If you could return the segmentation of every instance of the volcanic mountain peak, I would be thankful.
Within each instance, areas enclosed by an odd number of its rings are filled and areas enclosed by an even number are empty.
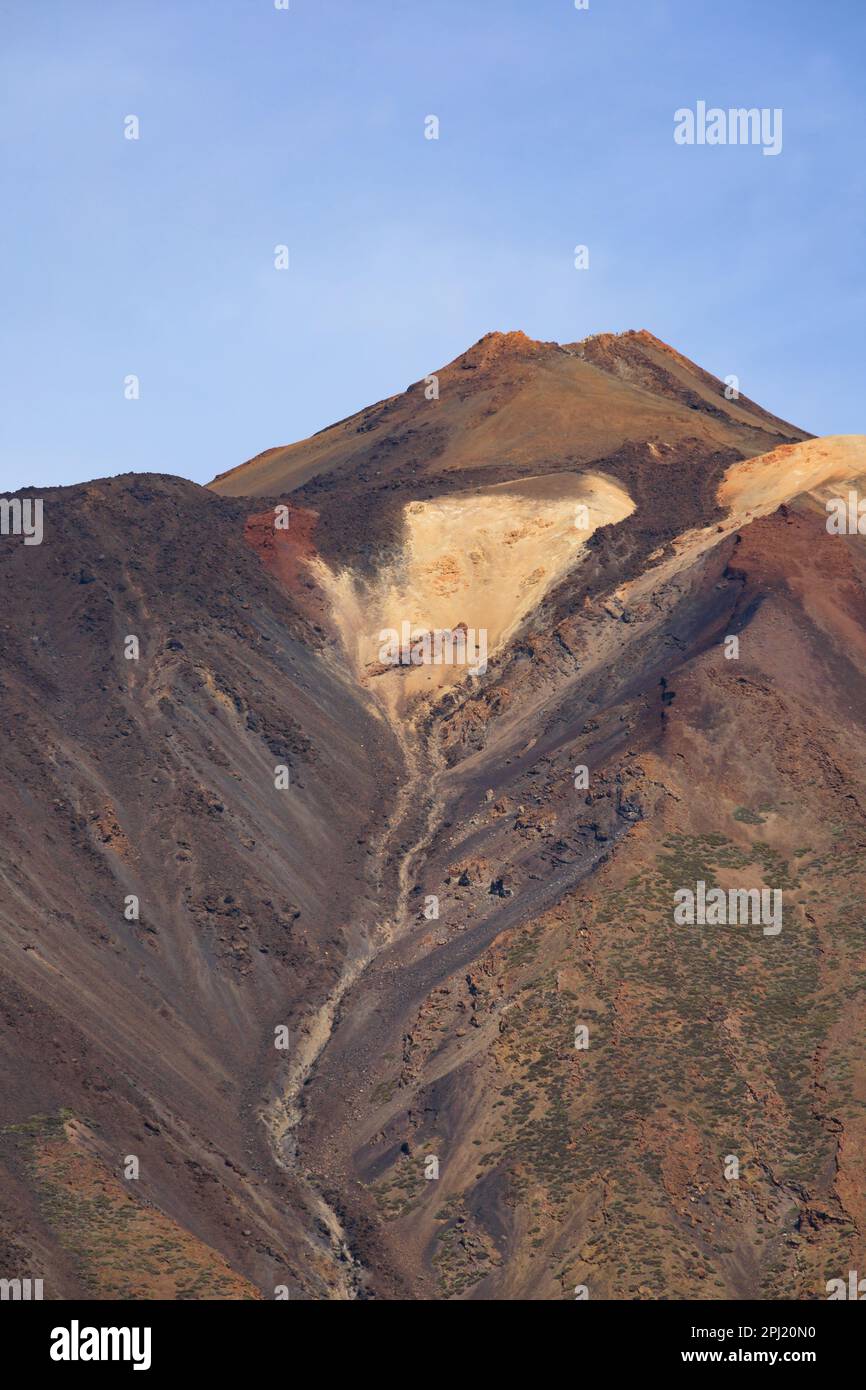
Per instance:
[[[129,1296],[131,1269],[145,1297],[165,1290],[147,1255],[158,1238],[179,1297],[239,1296],[288,1284],[294,1297],[563,1298],[582,1282],[603,1298],[690,1292],[699,1267],[706,1296],[816,1296],[828,1268],[853,1268],[863,1225],[864,1087],[861,902],[866,772],[858,714],[866,702],[866,541],[826,527],[825,494],[864,490],[866,439],[812,439],[750,404],[644,330],[560,345],[493,333],[437,374],[438,396],[421,383],[290,448],[270,450],[205,491],[178,478],[120,477],[48,494],[44,546],[0,546],[5,594],[0,718],[11,729],[0,777],[3,1114],[0,1118],[0,1243],[58,1295]],[[673,889],[709,880],[785,886],[785,926],[778,941],[751,930],[695,933],[672,920]],[[719,1161],[734,1137],[749,1171],[734,1204]],[[141,1153],[141,1182],[118,1188],[118,1156]],[[584,1020],[593,1040],[587,1053],[571,1044]],[[437,1182],[424,1181],[423,1156],[442,1163]],[[140,660],[125,659],[127,633],[140,636]]]
[[[605,331],[588,335],[583,339],[570,342],[561,345],[564,350],[572,351],[582,348],[591,343],[599,343],[610,345],[636,340],[663,350],[670,350],[667,344],[646,329],[626,329],[618,332],[612,331]]]
[[[461,365],[475,357],[480,357],[487,361],[494,361],[498,358],[509,356],[528,355],[535,351],[556,351],[570,355],[580,351],[590,344],[598,344],[610,349],[619,345],[623,347],[633,344],[667,353],[696,370],[700,369],[647,329],[628,329],[617,332],[609,331],[588,335],[583,339],[561,343],[555,340],[535,339],[526,334],[522,329],[512,330],[494,330],[486,334],[457,357],[449,365]]]
[[[496,330],[485,335],[449,363],[442,371],[455,368],[465,370],[496,366],[510,360],[528,360],[540,354],[563,350],[561,345],[553,341],[535,340],[521,330],[500,331]]]
[[[455,360],[460,361],[469,353],[483,347],[493,354],[547,346],[559,346],[555,343],[533,339],[522,330],[494,330],[486,334]]]
[[[730,400],[722,383],[644,330],[602,334],[568,345],[533,340],[521,331],[489,333],[452,362],[407,389],[294,444],[270,449],[212,481],[217,494],[275,499],[287,496],[319,516],[315,543],[332,568],[348,563],[378,570],[377,554],[401,546],[406,503],[532,477],[589,470],[617,479],[636,503],[644,500],[644,522],[668,531],[688,529],[715,508],[715,488],[726,465],[807,437],[804,432],[766,412],[743,396]],[[668,495],[662,500],[651,476],[663,461]]]

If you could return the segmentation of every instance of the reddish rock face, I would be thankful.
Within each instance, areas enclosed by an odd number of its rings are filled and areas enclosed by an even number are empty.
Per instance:
[[[815,1298],[862,1263],[866,1077],[861,915],[866,814],[866,546],[862,537],[827,533],[826,487],[860,487],[862,441],[821,441],[823,482],[807,472],[802,433],[740,397],[644,331],[563,346],[493,333],[438,373],[438,399],[422,383],[302,443],[268,452],[204,489],[171,478],[132,475],[44,493],[44,544],[0,543],[6,605],[0,620],[0,855],[6,888],[0,903],[0,1243],[11,1269],[45,1279],[46,1297],[290,1297],[563,1299],[583,1284],[598,1298]],[[587,472],[614,480],[634,509],[599,527],[546,588],[535,553],[524,577],[540,594],[479,675],[395,699],[404,672],[358,661],[355,640],[384,574],[422,594],[428,553],[412,553],[406,507],[445,497],[448,511],[504,485],[523,500]],[[778,936],[752,921],[678,926],[673,895],[695,887],[781,892],[785,911]],[[475,543],[463,538],[461,555],[429,561],[430,588],[453,594]],[[518,523],[502,531],[502,570],[517,551]],[[141,1272],[154,1241],[166,1252],[165,1269]]]

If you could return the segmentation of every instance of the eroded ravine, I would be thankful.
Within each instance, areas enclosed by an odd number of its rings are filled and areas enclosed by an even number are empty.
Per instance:
[[[489,633],[491,654],[509,641],[521,621],[579,558],[595,529],[628,516],[635,505],[620,484],[598,473],[562,474],[550,478],[534,477],[476,492],[407,505],[404,558],[390,564],[372,585],[346,570],[334,574],[322,561],[311,560],[312,571],[330,601],[332,617],[351,669],[381,710],[399,748],[405,770],[392,815],[373,844],[373,876],[381,893],[388,882],[388,868],[396,865],[396,891],[392,905],[376,923],[361,923],[349,932],[350,950],[338,984],[305,1027],[280,1095],[269,1110],[268,1125],[284,1163],[289,1155],[300,1116],[299,1097],[333,1029],[343,999],[381,949],[407,930],[415,867],[433,840],[444,812],[439,782],[444,765],[436,737],[436,700],[441,693],[466,679],[465,671],[449,665],[411,665],[370,678],[371,661],[383,629],[400,627],[406,614],[410,625],[440,631],[467,624]]]
[[[303,1185],[311,1211],[327,1227],[337,1285],[344,1299],[363,1297],[364,1271],[353,1252],[337,1211],[324,1199],[311,1174],[304,1169],[296,1137],[304,1114],[303,1095],[315,1072],[316,1065],[338,1026],[344,1000],[379,954],[412,927],[410,902],[414,868],[436,835],[444,812],[444,802],[437,786],[444,763],[437,751],[435,737],[423,736],[420,713],[404,722],[394,721],[391,726],[406,771],[397,788],[393,813],[372,844],[371,873],[381,892],[391,880],[392,908],[379,920],[357,924],[348,934],[351,943],[340,979],[330,994],[305,1022],[280,1085],[280,1091],[262,1113],[276,1162]]]
[[[373,844],[372,875],[380,893],[392,883],[392,905],[377,921],[356,923],[348,930],[349,950],[338,984],[303,1026],[279,1092],[262,1115],[278,1163],[304,1185],[312,1209],[327,1228],[344,1298],[357,1297],[364,1282],[336,1211],[325,1201],[299,1159],[297,1135],[303,1115],[303,1093],[339,1023],[344,1000],[379,954],[411,929],[411,897],[418,865],[434,841],[446,813],[440,784],[445,762],[438,747],[436,708],[438,696],[467,678],[463,670],[410,666],[370,682],[371,657],[382,628],[399,626],[405,613],[435,631],[471,622],[489,634],[493,651],[502,648],[551,586],[575,563],[597,527],[622,519],[634,509],[628,494],[612,480],[598,474],[565,474],[553,479],[533,478],[478,494],[407,506],[407,544],[404,562],[391,565],[370,592],[349,573],[333,574],[320,561],[312,564],[319,583],[330,596],[333,617],[350,665],[382,711],[400,751],[405,774],[397,788],[393,813]]]
[[[332,588],[332,600],[341,610],[343,642],[348,655],[354,656],[359,684],[379,703],[399,748],[404,768],[392,815],[377,838],[372,859],[377,885],[389,894],[391,905],[378,921],[354,924],[351,938],[354,944],[338,985],[312,1018],[287,1076],[282,1095],[271,1111],[277,1120],[271,1131],[282,1161],[305,1179],[313,1206],[331,1232],[333,1254],[343,1270],[341,1285],[345,1297],[364,1296],[364,1275],[359,1261],[352,1253],[337,1211],[321,1197],[322,1175],[318,1168],[305,1171],[298,1149],[298,1130],[304,1117],[303,1092],[344,1019],[349,996],[381,954],[413,929],[412,897],[421,864],[434,846],[447,814],[442,779],[445,770],[438,737],[442,712],[432,695],[411,701],[400,683],[403,672],[369,675],[369,645],[348,639],[364,607],[345,579]],[[665,623],[657,595],[661,589],[673,603],[678,595],[682,573],[739,526],[779,503],[774,492],[756,496],[752,479],[761,470],[754,464],[729,470],[728,521],[681,536],[662,563],[624,588],[620,597],[626,605],[654,604],[657,622]],[[797,464],[789,483],[819,486],[828,477],[849,475],[853,467],[846,440],[839,459],[800,445],[782,460]],[[593,666],[616,661],[616,646],[630,639],[629,631],[618,626],[604,630],[604,637],[584,667],[584,677]],[[753,488],[742,500],[732,490],[742,473]],[[430,624],[452,622],[461,612],[439,609]],[[414,571],[398,571],[406,593]],[[770,481],[777,477],[776,458],[768,455]],[[396,583],[393,572],[388,581],[388,594],[392,596]],[[504,643],[514,634],[510,627],[502,626]],[[398,612],[380,605],[377,613]],[[812,472],[812,453],[819,467]]]

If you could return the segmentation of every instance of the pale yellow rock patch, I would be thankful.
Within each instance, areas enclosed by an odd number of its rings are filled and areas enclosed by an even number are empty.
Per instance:
[[[406,505],[404,513],[404,544],[401,556],[369,584],[347,571],[335,575],[320,562],[319,577],[331,594],[334,614],[347,650],[361,677],[373,683],[391,710],[413,695],[438,692],[467,677],[466,666],[433,664],[381,671],[382,634],[410,622],[414,633],[452,631],[463,623],[474,634],[485,631],[488,661],[515,633],[523,621],[578,560],[594,530],[623,519],[634,510],[634,503],[620,483],[602,474],[568,472],[494,485],[481,491],[455,493]]]

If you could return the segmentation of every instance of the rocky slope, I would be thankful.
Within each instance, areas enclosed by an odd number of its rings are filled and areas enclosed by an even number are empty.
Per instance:
[[[560,1299],[586,1287],[591,1297],[822,1297],[824,1280],[858,1266],[864,1216],[857,1174],[866,1146],[859,848],[865,833],[862,740],[866,555],[861,537],[828,535],[824,501],[866,478],[864,439],[809,440],[642,332],[560,346],[497,333],[410,390],[297,445],[270,451],[202,489],[169,478],[127,477],[45,494],[46,540],[38,549],[5,538],[0,701],[4,716],[0,1046],[7,1080],[0,1119],[0,1242],[9,1268],[46,1278],[48,1296],[219,1297]],[[675,925],[672,894],[694,882],[783,890],[784,927]],[[406,622],[418,644],[485,630],[485,668],[382,660],[381,632]],[[139,921],[124,917],[130,893],[140,898]]]
[[[1,798],[3,896],[0,905],[0,1052],[5,1080],[0,1135],[0,1214],[5,1266],[32,1268],[56,1297],[115,1290],[104,1278],[102,1252],[128,1229],[122,1217],[94,1231],[93,1185],[113,1184],[121,1202],[165,1217],[173,1232],[159,1248],[180,1263],[178,1297],[226,1292],[216,1273],[227,1262],[257,1296],[283,1283],[320,1298],[340,1293],[345,1280],[315,1198],[277,1165],[262,1113],[283,1092],[318,1005],[340,977],[348,955],[363,949],[362,913],[388,885],[369,848],[385,816],[398,761],[377,714],[326,649],[314,609],[291,599],[273,574],[292,566],[248,509],[176,479],[128,477],[45,493],[45,542],[33,548],[8,537],[0,559],[6,601],[0,635],[4,770]],[[80,1191],[64,1200],[41,1177],[44,1150],[59,1154],[65,1141],[72,1183],[81,1164]],[[289,1027],[289,1048],[276,1049],[275,1027]],[[138,1179],[123,1177],[128,1156],[139,1159]],[[277,768],[288,769],[289,788],[277,789]],[[130,636],[139,641],[139,659],[126,658]]]
[[[578,1285],[595,1297],[818,1298],[827,1279],[858,1265],[864,1213],[856,1173],[864,1145],[863,934],[859,921],[864,795],[862,739],[866,554],[859,538],[830,537],[816,498],[809,496],[744,526],[737,518],[688,536],[646,573],[524,638],[494,672],[488,689],[422,726],[442,821],[416,870],[419,906],[431,892],[441,897],[438,923],[417,919],[364,976],[348,1000],[310,1089],[301,1147],[387,1297],[567,1298]],[[677,927],[671,915],[675,890],[700,880],[710,885],[781,888],[785,903],[784,930],[775,938],[755,926]],[[423,1176],[431,1154],[440,1160],[438,1181]],[[576,789],[573,771],[589,769],[589,790]],[[724,657],[729,636],[740,639],[737,659]],[[739,1163],[738,1179],[724,1176],[731,1157]],[[859,469],[866,469],[866,441],[859,440]]]

